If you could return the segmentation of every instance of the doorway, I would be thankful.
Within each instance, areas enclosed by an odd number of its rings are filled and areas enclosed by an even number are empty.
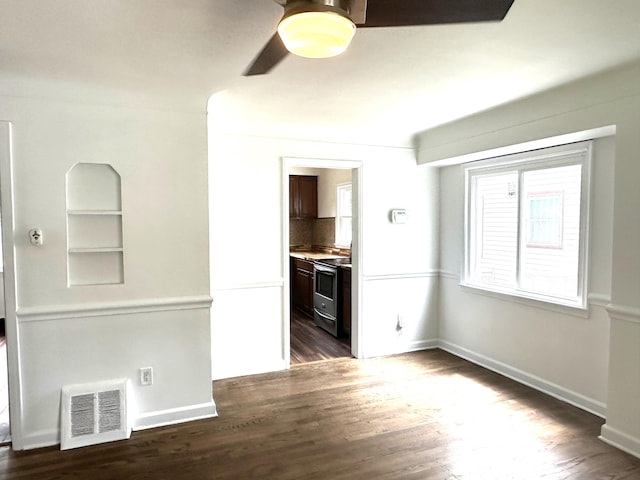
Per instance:
[[[317,215],[310,218],[292,218],[288,194],[284,195],[284,211],[290,213],[285,220],[284,236],[286,247],[285,257],[288,271],[286,288],[288,319],[285,335],[285,357],[290,365],[354,356],[358,358],[359,334],[361,330],[358,326],[358,295],[357,282],[359,242],[359,201],[358,190],[361,162],[284,158],[284,184],[289,185],[289,175],[317,177]],[[348,307],[349,324],[343,327],[342,306],[338,320],[338,333],[331,333],[325,328],[320,328],[313,311],[313,257],[302,256],[305,260],[298,260],[299,252],[310,252],[321,256],[325,254],[351,258],[349,265],[339,269],[340,303]],[[349,193],[350,218],[342,218],[338,209],[339,188],[347,185]],[[303,292],[309,292],[311,308],[301,308],[299,302],[300,291],[295,292],[301,283]],[[338,225],[344,230],[344,222],[348,220],[349,236],[340,235]],[[348,292],[343,295],[343,285],[344,281]]]
[[[2,317],[0,333],[0,444],[12,443],[14,449],[21,449],[21,427],[18,421],[20,417],[16,408],[19,388],[17,374],[17,336],[15,298],[15,266],[13,228],[12,160],[11,137],[11,122],[0,121],[0,250],[2,257],[0,263],[2,267],[0,287],[0,317]]]

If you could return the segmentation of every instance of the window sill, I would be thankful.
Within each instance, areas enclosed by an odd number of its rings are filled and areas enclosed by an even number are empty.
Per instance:
[[[459,284],[462,289],[470,293],[477,294],[499,299],[499,300],[511,302],[543,309],[551,311],[570,315],[582,318],[589,318],[589,311],[588,306],[584,307],[582,306],[557,303],[540,298],[519,295],[509,292],[488,289],[482,286],[475,285],[462,282]]]

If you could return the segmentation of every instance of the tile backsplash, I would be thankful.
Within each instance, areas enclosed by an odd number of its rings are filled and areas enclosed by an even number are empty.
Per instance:
[[[313,245],[313,224],[316,219],[289,219],[289,245]]]
[[[329,218],[307,219],[290,219],[290,234],[289,245],[320,245],[333,247],[335,243],[335,217]]]

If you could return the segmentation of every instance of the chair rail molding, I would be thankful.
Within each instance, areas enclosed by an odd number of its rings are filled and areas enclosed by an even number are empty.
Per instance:
[[[182,310],[207,309],[211,307],[212,299],[211,295],[196,295],[198,296],[170,297],[113,302],[94,302],[81,304],[32,307],[22,307],[17,310],[18,322],[24,322],[45,321],[85,317],[95,317],[115,315]]]

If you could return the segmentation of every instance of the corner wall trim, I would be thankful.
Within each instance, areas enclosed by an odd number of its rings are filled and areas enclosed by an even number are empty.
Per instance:
[[[623,305],[613,304],[609,304],[605,307],[611,319],[620,320],[635,323],[640,323],[640,309],[638,308]]]
[[[212,401],[210,402],[177,408],[151,412],[138,415],[133,422],[133,430],[135,431],[176,424],[197,420],[217,417],[216,404]]]
[[[444,340],[439,340],[439,348],[464,359],[507,377],[513,380],[591,413],[605,419],[606,407],[605,403],[585,396],[543,379],[485,356]]]
[[[174,297],[116,302],[97,302],[68,305],[56,305],[40,307],[23,307],[18,309],[16,313],[19,322],[45,321],[85,317],[94,317],[114,315],[143,313],[163,311],[203,309],[209,309],[213,298],[209,295],[200,295],[198,296]]]
[[[634,456],[640,459],[640,439],[628,435],[606,424],[604,424],[601,429],[601,433],[599,439],[610,445]]]
[[[589,305],[602,307],[606,307],[611,301],[610,295],[601,293],[594,292],[587,295],[587,300]]]

